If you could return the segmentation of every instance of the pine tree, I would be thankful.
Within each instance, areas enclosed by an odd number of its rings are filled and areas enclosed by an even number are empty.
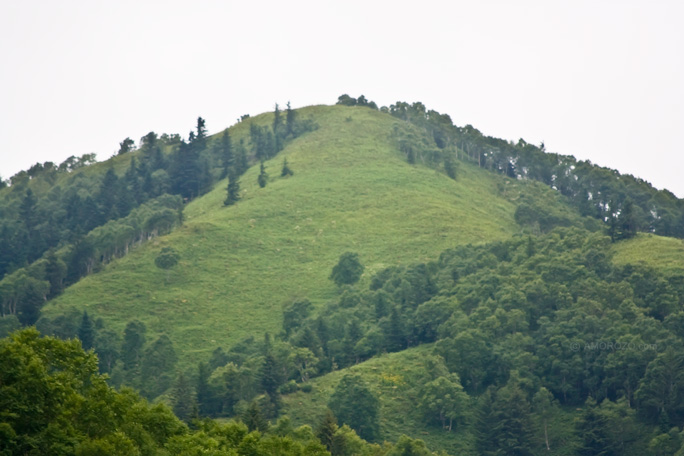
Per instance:
[[[295,122],[296,113],[293,109],[292,111],[291,107],[289,100],[287,104],[286,115],[286,133],[287,137],[296,137]]]
[[[207,363],[200,362],[198,365],[198,373],[196,390],[197,402],[199,409],[199,413],[203,416],[212,416],[219,411],[216,406],[216,399],[209,384],[209,378],[211,374],[210,368]]]
[[[236,176],[242,175],[248,168],[247,150],[244,144],[244,139],[240,139],[237,148],[235,152],[235,159],[234,172]]]
[[[281,177],[293,176],[293,171],[289,168],[288,163],[286,158],[284,158],[283,165],[281,173]]]
[[[173,411],[176,416],[185,422],[194,415],[193,411],[196,407],[196,405],[190,383],[183,372],[179,372],[171,394],[173,406]]]
[[[282,138],[283,134],[282,129],[282,121],[281,114],[277,102],[275,106],[273,126],[274,148],[274,154],[275,154],[281,151],[283,147],[283,143]]]
[[[134,369],[139,366],[140,360],[142,356],[142,348],[145,343],[145,337],[146,327],[142,322],[135,320],[128,323],[124,331],[124,339],[121,351],[121,356],[125,370],[129,370]]]
[[[235,204],[240,198],[239,192],[240,192],[239,182],[237,178],[234,173],[231,173],[228,178],[227,192],[227,196],[224,202],[224,206],[229,206]]]
[[[221,176],[221,179],[225,178],[228,175],[230,167],[234,167],[235,158],[234,160],[232,141],[227,128],[223,133],[220,144],[220,155],[222,163],[223,169]]]
[[[333,446],[334,442],[334,437],[338,427],[337,421],[334,415],[330,409],[327,409],[325,415],[323,419],[320,423],[316,430],[316,436],[327,449],[328,451],[332,451]]]
[[[281,383],[281,379],[278,370],[277,362],[270,352],[266,354],[262,367],[261,374],[261,385],[262,389],[268,396],[274,408],[276,416],[279,409],[280,403],[280,399],[278,389]]]
[[[262,160],[260,164],[260,173],[258,177],[258,183],[261,188],[263,188],[266,186],[268,179],[268,175],[265,170],[264,161]]]
[[[267,432],[269,425],[268,421],[264,417],[260,408],[256,401],[252,401],[244,412],[241,417],[243,422],[247,426],[249,431],[251,432],[256,430],[262,432]]]
[[[81,341],[82,346],[84,350],[89,350],[93,347],[93,343],[95,338],[95,329],[92,320],[88,316],[87,312],[83,311],[82,317],[80,325],[78,331],[78,336]]]

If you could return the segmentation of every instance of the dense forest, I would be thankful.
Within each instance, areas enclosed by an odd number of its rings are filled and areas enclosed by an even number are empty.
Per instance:
[[[513,198],[519,233],[508,239],[454,247],[433,258],[366,271],[363,257],[354,251],[340,252],[328,275],[338,294],[320,307],[304,296],[285,301],[279,332],[254,334],[238,343],[218,349],[189,368],[180,362],[174,340],[134,318],[118,325],[84,309],[41,318],[41,307],[79,280],[102,269],[135,248],[184,224],[184,208],[219,184],[226,185],[222,210],[241,205],[240,179],[251,166],[259,164],[258,186],[264,189],[272,180],[265,164],[278,158],[280,179],[300,176],[279,154],[291,142],[318,128],[316,118],[301,119],[289,105],[284,113],[277,107],[266,124],[243,115],[239,136],[226,130],[209,138],[202,117],[188,137],[150,133],[141,139],[139,148],[127,137],[114,158],[96,165],[92,156],[73,157],[59,165],[44,162],[12,177],[0,191],[0,335],[13,334],[0,342],[1,437],[5,454],[346,454],[409,455],[431,454],[419,434],[448,434],[451,445],[431,449],[473,455],[597,454],[684,454],[684,331],[684,274],[644,264],[619,264],[613,261],[614,247],[642,233],[684,238],[684,203],[667,190],[659,191],[640,179],[547,151],[541,146],[486,137],[471,126],[455,127],[448,116],[404,101],[380,109],[373,101],[343,95],[337,100],[342,109],[368,108],[394,117],[394,127],[386,133],[397,151],[410,166],[426,166],[457,181],[472,165],[498,175],[500,189],[533,182],[552,190],[562,203],[551,207],[537,187],[525,187]],[[421,347],[424,351],[420,373],[400,388],[415,406],[407,413],[422,426],[388,444],[382,429],[382,396],[365,377],[349,369],[367,361]],[[286,414],[292,398],[304,393],[321,402],[304,425],[295,425]],[[166,272],[166,283],[180,256],[173,247],[163,247],[154,264]],[[325,395],[319,381],[339,371],[345,373]]]

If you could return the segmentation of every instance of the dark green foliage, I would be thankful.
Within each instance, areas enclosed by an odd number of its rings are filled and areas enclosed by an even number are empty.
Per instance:
[[[168,282],[170,270],[177,265],[179,260],[180,260],[180,256],[176,250],[171,247],[164,247],[159,254],[155,259],[155,265],[159,268],[167,271],[166,278],[166,282]]]
[[[180,146],[176,151],[172,157],[168,172],[171,179],[172,191],[179,194],[184,198],[191,199],[201,194],[204,188],[204,182],[198,147],[191,143],[181,142]]]
[[[240,198],[240,190],[238,178],[233,174],[229,174],[228,179],[227,192],[227,196],[224,202],[224,206],[229,206],[235,204]]]
[[[332,451],[335,440],[335,434],[338,428],[337,420],[331,410],[327,409],[323,419],[318,425],[316,429],[316,436],[328,451]]]
[[[232,141],[228,129],[223,131],[219,145],[219,151],[220,159],[222,164],[222,168],[221,179],[225,178],[228,174],[230,169],[235,167],[236,162],[233,150]]]
[[[596,405],[596,401],[589,397],[585,403],[581,414],[576,423],[577,433],[581,436],[582,440],[577,450],[577,454],[583,456],[611,456],[617,454],[611,447],[611,442],[609,436],[609,424],[606,418]]]
[[[84,349],[85,350],[89,350],[93,347],[95,339],[96,333],[93,321],[89,318],[88,313],[84,311],[82,316],[80,325],[78,331],[78,336]]]
[[[287,104],[286,115],[286,125],[285,123],[286,131],[286,137],[295,137],[296,112],[292,109],[289,100]]]
[[[131,138],[127,137],[120,143],[120,147],[118,153],[117,151],[117,155],[121,155],[129,152],[133,150],[135,143]]]
[[[171,395],[173,406],[173,413],[180,419],[187,422],[191,418],[196,407],[196,403],[193,396],[193,392],[190,383],[183,372],[179,372],[175,383],[173,387]]]
[[[258,176],[258,183],[261,188],[265,187],[268,181],[268,175],[265,170],[264,161],[262,160],[260,164],[260,172]]]
[[[340,381],[330,399],[328,406],[340,423],[346,424],[353,429],[363,438],[372,441],[379,437],[379,401],[375,394],[368,388],[360,377],[352,374],[347,374]]]
[[[284,158],[281,173],[281,177],[286,177],[291,176],[294,174],[292,170],[289,168],[288,163],[286,158]]]
[[[172,341],[163,333],[159,338],[154,341],[150,346],[145,349],[141,365],[141,393],[146,397],[151,399],[166,391],[171,385],[174,369],[178,359]]]
[[[209,383],[209,378],[211,374],[210,366],[206,363],[199,362],[198,367],[198,371],[195,391],[200,416],[216,416],[220,411],[220,402],[216,396],[214,391]]]
[[[283,329],[286,335],[288,335],[299,328],[304,320],[310,315],[313,308],[313,306],[309,300],[304,299],[302,300],[297,300],[285,306],[283,310]]]
[[[360,263],[359,258],[357,253],[347,252],[340,256],[338,263],[333,268],[330,277],[338,286],[355,284],[359,280],[365,267]]]
[[[270,352],[265,355],[261,370],[261,390],[266,393],[275,411],[276,416],[280,405],[279,387],[284,380],[278,370],[278,364],[273,356]]]
[[[145,343],[145,339],[146,327],[142,322],[135,320],[128,323],[124,331],[124,337],[121,352],[121,358],[123,361],[123,365],[126,370],[136,369],[139,365],[142,358],[142,349]]]
[[[262,413],[261,409],[256,401],[252,401],[241,416],[242,422],[246,425],[250,432],[254,431],[265,432],[269,429],[269,423],[264,417]]]

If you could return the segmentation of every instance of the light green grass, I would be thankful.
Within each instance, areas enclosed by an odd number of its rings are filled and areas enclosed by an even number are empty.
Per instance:
[[[499,177],[463,163],[456,181],[423,165],[408,165],[398,151],[389,135],[397,119],[370,109],[316,106],[299,111],[301,117],[313,116],[321,128],[292,141],[284,151],[265,165],[272,179],[263,190],[257,184],[258,165],[249,170],[241,179],[243,198],[236,206],[224,207],[226,181],[219,183],[213,191],[188,205],[184,227],[138,248],[101,271],[80,281],[43,309],[46,316],[56,315],[72,307],[88,310],[95,317],[103,317],[107,326],[121,331],[128,320],[136,318],[147,324],[150,338],[163,331],[171,337],[184,362],[194,362],[218,346],[227,347],[246,336],[280,332],[282,305],[298,297],[308,297],[318,307],[338,293],[328,275],[342,252],[356,251],[367,268],[364,281],[374,272],[387,266],[435,259],[441,251],[454,245],[503,239],[520,230],[513,220],[515,204],[498,195]],[[170,274],[170,283],[165,283],[166,273],[154,267],[154,259],[163,246],[172,246],[180,252],[181,262]],[[279,178],[284,156],[295,173],[291,178]],[[249,127],[246,122],[236,125],[241,131]],[[269,115],[255,118],[268,123]]]
[[[684,274],[684,240],[673,238],[659,236],[652,234],[639,233],[636,237],[613,244],[613,261],[617,264],[621,265],[630,264],[641,264],[655,268],[669,275],[679,275]]]

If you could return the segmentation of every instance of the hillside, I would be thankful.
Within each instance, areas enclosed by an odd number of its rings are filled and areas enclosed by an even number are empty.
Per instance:
[[[331,268],[344,251],[356,251],[366,266],[366,277],[386,266],[434,258],[441,250],[455,245],[503,239],[520,230],[513,219],[515,205],[501,195],[497,187],[501,178],[464,163],[455,181],[422,165],[409,165],[398,151],[390,133],[398,120],[368,108],[322,107],[305,108],[299,115],[314,117],[320,128],[293,141],[281,154],[265,163],[271,182],[263,189],[257,186],[258,167],[253,167],[241,179],[243,199],[234,207],[224,207],[225,183],[187,205],[183,227],[115,261],[99,273],[83,279],[45,307],[42,313],[49,318],[74,308],[104,319],[107,326],[121,331],[128,320],[140,319],[151,333],[168,333],[182,357],[195,359],[195,353],[206,353],[218,346],[227,347],[246,336],[280,332],[282,306],[296,298],[308,297],[317,307],[337,294],[336,287],[328,278]],[[165,284],[166,273],[154,267],[154,259],[163,246],[174,246],[182,258]],[[288,178],[279,178],[282,159],[286,158],[295,175]],[[253,121],[268,122],[270,116],[260,116]]]

